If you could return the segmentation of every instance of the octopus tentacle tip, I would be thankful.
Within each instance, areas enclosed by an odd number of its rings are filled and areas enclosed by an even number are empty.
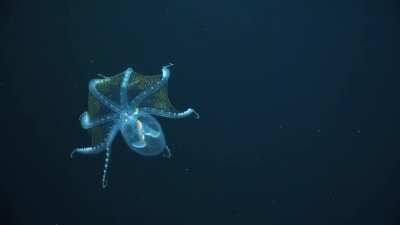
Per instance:
[[[74,150],[70,153],[70,159],[76,158],[75,157],[77,149],[76,151],[76,149]]]
[[[192,111],[195,117],[195,119],[200,119],[200,115],[197,111],[196,112],[193,108]]]
[[[105,180],[102,184],[102,189],[106,189],[108,185],[108,182],[106,181]]]

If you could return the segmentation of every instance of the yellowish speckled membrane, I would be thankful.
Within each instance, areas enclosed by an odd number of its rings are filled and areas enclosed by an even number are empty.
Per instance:
[[[161,75],[157,75],[147,76],[134,72],[131,77],[128,83],[128,101],[132,100],[138,94],[161,79]],[[112,100],[118,105],[120,105],[120,87],[124,72],[123,72],[114,76],[104,79],[104,82],[99,83],[95,88],[102,94]],[[168,98],[168,89],[166,84],[165,86],[144,100],[140,105],[140,107],[150,107],[164,110],[166,111],[177,112],[177,111]],[[105,114],[111,113],[111,111],[102,104],[93,96],[89,92],[88,101],[88,113],[91,118],[97,118]],[[92,128],[88,130],[91,136],[93,146],[102,143],[113,122]]]

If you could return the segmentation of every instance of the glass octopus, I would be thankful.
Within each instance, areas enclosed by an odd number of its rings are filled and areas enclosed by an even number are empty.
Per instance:
[[[199,115],[194,109],[190,108],[182,112],[177,111],[170,102],[167,92],[167,83],[170,76],[170,69],[172,63],[162,67],[162,74],[153,76],[145,76],[135,72],[130,67],[120,74],[110,77],[101,76],[105,79],[94,79],[89,82],[89,91],[88,110],[81,114],[80,119],[81,125],[83,129],[88,129],[92,137],[92,146],[79,148],[74,149],[71,154],[71,159],[77,154],[85,154],[83,155],[96,154],[105,151],[106,155],[104,168],[102,178],[102,186],[104,189],[107,185],[107,171],[109,164],[111,153],[111,145],[119,130],[129,148],[141,155],[146,156],[154,156],[162,154],[169,159],[171,152],[166,143],[162,129],[159,123],[152,115],[175,119],[187,117],[193,113],[198,120]]]

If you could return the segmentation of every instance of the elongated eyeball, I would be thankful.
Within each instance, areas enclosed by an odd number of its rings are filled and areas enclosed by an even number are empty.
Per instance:
[[[83,112],[80,116],[79,119],[81,123],[81,125],[83,129],[86,129],[90,128],[90,119],[87,111]]]

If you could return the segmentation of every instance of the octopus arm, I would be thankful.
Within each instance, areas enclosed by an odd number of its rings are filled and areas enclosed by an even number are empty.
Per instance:
[[[194,114],[197,120],[198,119],[200,118],[200,116],[194,109],[190,108],[182,112],[172,112],[155,108],[148,107],[144,107],[139,109],[141,110],[141,111],[152,115],[169,118],[176,119],[184,118],[189,116],[192,114]]]
[[[134,107],[136,107],[142,103],[142,101],[148,97],[162,88],[167,83],[170,76],[170,71],[169,67],[170,67],[174,64],[169,64],[167,65],[162,67],[162,76],[161,80],[155,83],[151,86],[147,88],[139,94],[131,101],[130,105]]]
[[[119,130],[119,123],[115,124],[114,124],[106,136],[105,140],[101,143],[97,145],[88,147],[77,148],[72,151],[70,155],[71,159],[72,158],[77,154],[90,155],[97,154],[104,151],[105,150],[110,147],[115,137]]]
[[[121,83],[120,90],[120,97],[121,107],[126,108],[128,107],[127,93],[128,87],[128,83],[131,76],[132,73],[133,75],[133,70],[132,68],[128,68],[124,73],[124,75]]]
[[[97,118],[91,119],[88,113],[88,112],[85,111],[85,112],[81,114],[80,119],[81,125],[83,129],[89,129],[109,122],[114,120],[118,119],[119,115],[116,113],[112,113],[101,116]]]
[[[119,113],[121,112],[121,108],[111,100],[102,94],[96,89],[96,85],[101,84],[99,83],[105,82],[104,80],[94,79],[89,82],[89,92],[100,102],[108,108],[115,112]],[[105,80],[107,80],[106,78]]]

